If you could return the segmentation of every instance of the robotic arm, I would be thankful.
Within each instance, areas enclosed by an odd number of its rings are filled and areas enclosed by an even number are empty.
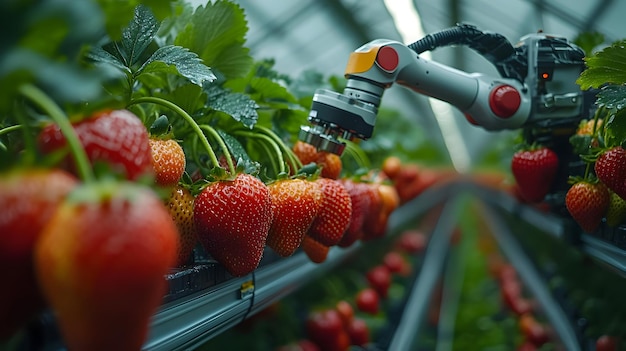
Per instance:
[[[366,44],[354,51],[350,56],[345,72],[347,84],[342,94],[319,88],[315,93],[309,117],[310,125],[301,127],[300,139],[315,146],[319,149],[341,155],[345,146],[342,140],[367,139],[372,136],[378,109],[385,89],[396,83],[417,92],[449,103],[463,112],[470,122],[491,131],[538,126],[546,128],[564,123],[576,123],[582,118],[585,97],[575,81],[584,68],[584,51],[562,38],[540,34],[524,36],[515,48],[501,35],[482,32],[470,25],[461,25],[425,37],[421,40],[408,46],[395,41],[379,39]],[[445,45],[468,45],[492,62],[502,77],[492,77],[477,73],[468,73],[419,57],[420,53]]]

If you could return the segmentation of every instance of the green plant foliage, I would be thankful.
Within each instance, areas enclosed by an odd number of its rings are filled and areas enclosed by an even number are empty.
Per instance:
[[[599,88],[606,84],[622,84],[626,83],[626,40],[621,40],[602,50],[593,56],[587,57],[585,61],[588,68],[578,77],[577,82],[583,90],[594,88]]]
[[[188,19],[186,15],[183,19],[189,21],[175,38],[174,44],[185,47],[198,54],[207,65],[217,70],[227,78],[241,77],[247,73],[253,61],[249,53],[249,49],[244,46],[246,33],[248,28],[243,9],[238,5],[229,1],[218,0],[197,8]],[[174,26],[179,28],[183,27],[180,23]]]
[[[3,33],[0,39],[0,111],[8,110],[14,102],[17,89],[23,84],[33,83],[38,85],[59,102],[74,102],[96,98],[101,92],[102,72],[86,69],[79,64],[80,55],[84,46],[95,42],[103,33],[104,18],[98,6],[89,1],[75,1],[69,0],[59,1],[46,0],[29,3],[9,1],[0,1],[0,29]]]

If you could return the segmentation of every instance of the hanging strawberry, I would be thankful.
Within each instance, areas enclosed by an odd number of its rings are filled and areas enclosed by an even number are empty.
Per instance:
[[[559,164],[557,155],[554,151],[544,146],[538,146],[518,151],[513,156],[511,166],[512,173],[518,185],[520,194],[524,200],[533,203],[542,201],[548,193],[556,176]]]
[[[92,164],[100,162],[107,164],[110,169],[123,175],[130,180],[136,180],[142,176],[153,173],[151,152],[148,133],[141,120],[129,110],[103,110],[87,117],[81,121],[72,123],[77,135],[89,159]],[[43,153],[48,154],[66,147],[67,141],[58,124],[50,124],[41,131],[38,141],[39,147]]]
[[[278,254],[283,257],[291,256],[300,246],[304,236],[308,230],[320,210],[322,202],[322,192],[318,184],[312,181],[301,179],[282,179],[268,185],[271,194],[273,218],[266,244]]]
[[[620,146],[615,146],[602,152],[597,159],[594,168],[595,172],[598,178],[610,189],[622,198],[626,200],[626,150]]]
[[[226,268],[228,272],[234,276],[243,276],[256,269],[262,257],[272,219],[271,200],[269,189],[262,181],[250,174],[238,173],[233,180],[221,180],[208,184],[196,197],[194,205],[194,217],[199,241],[208,253]]]
[[[610,196],[607,187],[601,182],[585,180],[578,180],[571,186],[566,195],[565,201],[566,207],[573,218],[586,233],[593,233],[599,226],[609,206]]]

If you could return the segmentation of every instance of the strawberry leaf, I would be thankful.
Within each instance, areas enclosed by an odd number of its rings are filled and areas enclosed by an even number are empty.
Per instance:
[[[198,7],[184,28],[176,37],[174,44],[188,48],[199,55],[207,65],[222,73],[226,78],[241,77],[247,73],[253,61],[249,54],[249,50],[243,46],[248,28],[243,9],[238,5],[229,1],[217,0]]]
[[[212,86],[205,86],[205,91],[208,97],[207,106],[214,110],[226,113],[236,120],[240,122],[245,126],[251,129],[258,120],[258,114],[256,110],[259,107],[256,102],[247,95],[240,93],[235,93],[221,87],[210,85]]]
[[[613,109],[620,110],[626,107],[626,85],[608,85],[603,87],[597,95],[596,105],[603,106],[609,109]]]
[[[125,62],[126,66],[130,67],[137,62],[141,55],[152,42],[159,26],[157,21],[152,12],[149,8],[139,4],[135,9],[134,17],[128,26],[123,30],[122,35],[121,45],[119,48],[120,53]]]
[[[574,39],[574,43],[583,49],[587,56],[591,56],[594,49],[605,42],[605,37],[602,33],[596,32],[582,32]]]
[[[217,78],[213,73],[210,68],[203,64],[201,59],[196,54],[183,47],[171,45],[167,45],[156,50],[153,54],[142,66],[137,72],[137,75],[144,73],[150,73],[161,72],[178,74],[186,78],[194,84],[201,86],[206,82],[211,82]]]
[[[94,47],[87,53],[86,57],[96,63],[110,65],[119,69],[125,72],[131,73],[130,68],[126,66],[124,62],[118,57],[101,47]]]
[[[123,30],[133,18],[135,9],[140,3],[149,8],[158,20],[163,18],[170,14],[170,2],[159,0],[130,0],[126,1],[112,0],[96,0],[105,18],[106,31],[111,39],[117,41],[121,39]],[[91,1],[82,1],[76,3],[88,3]],[[83,18],[91,18],[83,14]]]
[[[598,88],[605,84],[622,84],[626,83],[626,40],[621,40],[598,52],[596,55],[588,57],[585,60],[587,67],[581,74],[577,80],[582,90],[586,90],[590,88]]]
[[[245,149],[242,145],[236,138],[225,132],[221,130],[218,130],[219,135],[221,136],[229,151],[234,160],[242,160],[248,162],[252,162],[251,158],[250,158]]]
[[[573,150],[572,150],[574,154],[582,155],[589,152],[592,139],[591,135],[583,135],[575,134],[570,137],[569,141],[572,146]]]
[[[612,146],[621,145],[626,142],[626,109],[617,110],[617,111],[609,117],[606,123],[607,137],[605,141],[607,146]]]

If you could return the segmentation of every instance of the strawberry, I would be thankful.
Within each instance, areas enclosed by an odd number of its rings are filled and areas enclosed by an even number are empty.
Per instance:
[[[582,180],[571,186],[566,195],[565,201],[566,207],[573,218],[585,232],[590,233],[594,232],[598,227],[608,208],[610,199],[609,191],[603,183],[599,182],[594,183]]]
[[[194,219],[198,233],[198,238],[203,247],[211,256],[225,267],[228,272],[234,276],[243,276],[256,269],[262,257],[272,219],[271,197],[268,187],[257,178],[249,174],[240,173],[232,180],[223,180],[214,182],[205,187],[196,197],[194,204]]]
[[[333,246],[338,244],[348,227],[349,226],[352,212],[352,206],[349,193],[343,185],[335,180],[327,178],[319,178],[314,181],[321,187],[323,195],[322,205],[320,211],[306,234],[326,246]]]
[[[602,127],[603,123],[603,119],[599,119],[596,121],[592,119],[593,120],[583,120],[580,122],[576,132],[577,135],[590,136],[594,135],[594,131],[598,131]]]
[[[620,146],[616,146],[604,151],[600,154],[595,163],[594,170],[599,180],[603,183],[611,190],[624,199],[626,199],[626,150]]]
[[[197,242],[197,234],[194,219],[194,210],[193,208],[195,199],[190,190],[177,184],[172,190],[166,202],[166,206],[177,228],[179,236],[178,256],[176,265],[179,266],[183,265],[189,261]]]
[[[146,338],[151,318],[161,304],[167,288],[166,275],[175,262],[178,238],[175,225],[160,198],[150,189],[133,183],[108,181],[100,183],[91,183],[74,189],[46,225],[35,248],[35,263],[38,280],[45,297],[55,312],[63,338],[69,350],[140,350]]]
[[[366,276],[369,286],[375,290],[381,298],[386,298],[388,295],[388,291],[392,281],[391,273],[387,267],[383,264],[374,267],[367,271]]]
[[[370,240],[383,237],[387,230],[387,225],[389,217],[394,210],[400,205],[400,199],[396,189],[392,185],[380,183],[371,183],[371,186],[378,192],[380,200],[380,206],[377,213],[373,213],[366,221],[364,225],[364,233],[363,240]]]
[[[34,273],[33,260],[33,250],[43,228],[66,196],[79,183],[75,177],[62,170],[30,169],[28,170],[14,170],[0,176],[0,225],[0,274],[11,288],[0,289],[0,339],[9,335],[30,318],[45,305],[38,289]]]
[[[609,206],[606,215],[605,214],[607,225],[611,227],[615,227],[625,222],[626,220],[626,201],[614,192],[609,189],[610,199]]]
[[[352,207],[352,213],[349,226],[339,242],[337,246],[344,247],[348,247],[363,237],[363,225],[369,213],[371,194],[370,188],[368,184],[354,181],[349,179],[339,181],[347,190],[350,196]]]
[[[540,147],[518,151],[513,156],[511,166],[512,173],[519,187],[519,190],[524,200],[532,203],[537,202],[541,202],[548,193],[555,178],[558,168],[558,158],[555,152],[546,147],[540,146]]]
[[[307,235],[305,235],[302,241],[301,245],[302,249],[310,260],[315,263],[321,263],[325,261],[327,257],[330,247],[324,245],[318,241]]]
[[[178,142],[172,139],[162,139],[150,138],[149,143],[151,151],[152,161],[152,165],[154,169],[156,184],[163,186],[171,186],[176,185],[181,178],[185,170],[186,164],[185,154],[182,148]]]
[[[113,170],[122,174],[129,180],[135,180],[144,175],[152,174],[152,159],[148,133],[146,129],[139,118],[128,110],[104,110],[73,124],[80,141],[92,163],[103,162],[110,166]],[[43,128],[38,137],[38,144],[41,151],[46,154],[65,148],[67,142],[59,127],[53,123]]]
[[[322,192],[318,184],[314,182],[302,179],[285,179],[274,182],[268,186],[271,196],[273,217],[266,244],[278,254],[283,257],[291,256],[301,244],[303,238],[320,210],[322,202]]]
[[[303,164],[315,163],[319,165],[321,169],[320,176],[325,178],[338,179],[343,167],[341,159],[339,156],[328,152],[319,151],[312,145],[298,140],[294,145],[292,149],[295,154],[301,162]]]

